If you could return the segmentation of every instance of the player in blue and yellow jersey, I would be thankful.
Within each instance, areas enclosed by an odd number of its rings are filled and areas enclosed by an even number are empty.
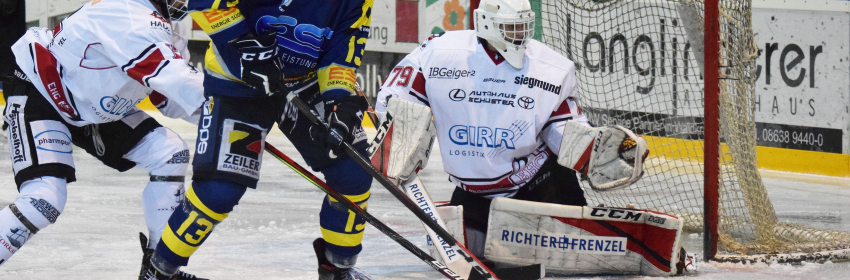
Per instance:
[[[360,64],[369,30],[372,0],[309,1],[305,0],[262,1],[191,0],[182,8],[191,11],[192,18],[212,39],[206,58],[204,87],[206,99],[199,127],[193,166],[193,181],[181,206],[171,217],[145,275],[140,279],[169,279],[207,238],[214,227],[228,216],[248,188],[257,188],[265,138],[275,122],[294,145],[311,168],[323,173],[328,184],[365,209],[370,193],[371,177],[339,149],[343,141],[351,143],[365,155],[366,136],[360,124],[366,105],[365,99],[355,94],[355,71]],[[321,208],[320,223],[323,239],[317,239],[314,244],[319,260],[320,279],[369,279],[367,275],[353,268],[360,250],[365,221],[332,198],[326,197]],[[314,125],[286,100],[287,93],[296,93],[331,125],[330,133]]]

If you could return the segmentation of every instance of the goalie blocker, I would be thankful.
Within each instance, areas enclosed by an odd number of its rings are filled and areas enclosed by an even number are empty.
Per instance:
[[[683,252],[681,245],[682,220],[674,216],[646,210],[602,207],[570,206],[517,200],[508,198],[495,198],[491,204],[487,233],[483,242],[485,258],[502,266],[544,264],[547,272],[560,275],[597,274],[636,274],[654,276],[665,276],[677,274]],[[459,240],[464,240],[463,208],[458,206],[440,206],[437,212],[444,218],[448,230]],[[432,247],[432,254],[436,253]],[[469,247],[474,244],[465,244]]]
[[[374,167],[397,185],[407,180],[419,170],[425,168],[436,136],[436,130],[433,122],[430,107],[395,98],[388,101],[387,112],[381,125],[377,130],[376,137],[370,143],[367,153],[371,155],[371,162]]]

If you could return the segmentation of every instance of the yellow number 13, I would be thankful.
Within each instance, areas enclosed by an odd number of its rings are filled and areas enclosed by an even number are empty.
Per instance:
[[[184,237],[186,241],[194,245],[200,243],[211,230],[213,226],[212,222],[204,218],[198,218],[199,214],[195,211],[191,211],[188,218],[184,221],[180,227],[176,232],[177,236],[182,236],[186,230],[191,224],[195,223],[205,228],[202,230],[198,230],[195,232],[196,238],[191,234],[187,233]]]

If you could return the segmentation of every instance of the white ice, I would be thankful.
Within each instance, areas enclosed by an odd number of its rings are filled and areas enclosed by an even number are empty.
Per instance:
[[[56,223],[31,238],[21,250],[0,268],[0,279],[136,279],[140,266],[141,252],[137,232],[147,232],[141,210],[141,192],[148,178],[144,170],[136,168],[122,174],[109,168],[81,150],[75,148],[74,153],[78,181],[69,185],[67,206]],[[317,265],[311,245],[312,240],[320,236],[318,215],[323,193],[272,157],[265,155],[258,189],[249,190],[229,217],[219,225],[192,257],[186,271],[216,280],[233,279],[317,279]],[[804,223],[810,226],[850,231],[850,179],[762,171],[771,198],[781,220]],[[390,239],[370,226],[364,236],[364,248],[357,265],[378,279],[441,279],[440,275]],[[756,266],[702,264],[700,271],[678,279],[850,279],[850,263]],[[369,205],[370,212],[425,251],[424,230],[416,218],[379,185],[374,184]],[[432,153],[428,167],[420,174],[435,200],[448,200],[453,187],[440,167],[442,163],[439,153]],[[7,140],[0,140],[0,205],[9,205],[17,195],[9,158]],[[185,122],[167,119],[153,113],[165,125],[175,130],[194,147],[195,127]],[[297,152],[280,132],[275,130],[268,136],[268,141],[303,164]],[[613,278],[620,279],[645,278],[638,276],[602,276],[587,279]]]

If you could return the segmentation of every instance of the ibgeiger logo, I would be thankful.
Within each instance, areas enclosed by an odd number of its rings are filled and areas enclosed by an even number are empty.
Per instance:
[[[429,73],[429,78],[444,79],[458,79],[462,77],[464,78],[469,77],[475,77],[475,70],[469,70],[457,69],[453,68],[451,69],[447,68],[435,67],[431,67]]]

